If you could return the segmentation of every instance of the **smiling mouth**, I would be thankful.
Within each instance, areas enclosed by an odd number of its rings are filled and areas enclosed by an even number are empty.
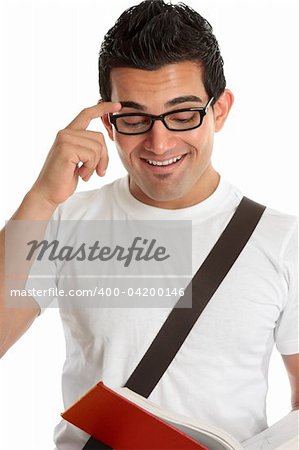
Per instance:
[[[176,157],[167,160],[161,161],[157,160],[153,160],[142,158],[147,164],[154,166],[168,166],[176,164],[179,161],[186,155],[184,154],[185,155],[180,155]]]

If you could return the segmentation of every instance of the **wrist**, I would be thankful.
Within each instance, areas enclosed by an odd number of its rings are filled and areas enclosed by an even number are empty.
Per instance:
[[[54,202],[44,197],[42,193],[32,188],[25,196],[21,205],[21,209],[27,211],[28,219],[39,220],[46,220],[50,219],[56,209],[58,205]]]

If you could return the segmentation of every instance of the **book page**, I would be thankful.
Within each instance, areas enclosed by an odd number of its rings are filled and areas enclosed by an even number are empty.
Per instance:
[[[296,409],[262,432],[242,443],[245,450],[258,450],[262,448],[266,448],[270,450],[277,450],[281,449],[292,450],[298,450],[299,434],[299,411]]]
[[[167,420],[164,421],[175,427],[197,441],[210,449],[215,450],[240,450],[244,448],[238,443],[234,444],[230,443],[223,439],[218,435],[209,433],[205,431],[202,431],[186,426]]]
[[[202,423],[197,420],[175,414],[169,411],[164,410],[158,405],[127,388],[122,388],[115,391],[129,400],[173,426],[182,431],[199,442],[214,450],[243,450],[242,445],[228,433],[216,427]]]

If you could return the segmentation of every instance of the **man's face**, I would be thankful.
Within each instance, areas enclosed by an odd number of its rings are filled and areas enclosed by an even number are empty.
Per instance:
[[[114,140],[120,157],[129,175],[130,183],[130,190],[133,196],[139,200],[150,205],[169,209],[186,207],[199,202],[211,194],[218,184],[219,177],[211,165],[211,157],[214,133],[217,129],[217,122],[214,110],[210,107],[200,127],[189,131],[169,131],[161,121],[155,121],[151,130],[144,134],[127,136],[120,134],[111,126],[106,116],[104,123],[109,133],[110,138]],[[209,100],[202,81],[202,71],[200,67],[191,61],[167,65],[158,70],[148,71],[131,68],[114,68],[111,73],[111,83],[112,89],[111,102],[127,102],[119,113],[135,113],[142,112],[157,115],[181,108],[204,107]],[[182,157],[178,162],[165,166],[152,165],[146,160],[164,162],[176,157]]]

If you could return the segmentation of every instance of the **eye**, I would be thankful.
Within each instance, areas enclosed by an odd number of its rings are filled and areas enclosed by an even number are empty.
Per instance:
[[[197,120],[198,114],[197,112],[191,111],[183,111],[185,112],[181,112],[177,113],[167,116],[167,119],[172,122],[183,123],[187,123],[192,122]]]
[[[142,116],[125,116],[127,117],[122,117],[118,119],[119,121],[119,126],[129,128],[137,128],[141,127],[148,126],[150,122],[150,119],[146,117]]]

